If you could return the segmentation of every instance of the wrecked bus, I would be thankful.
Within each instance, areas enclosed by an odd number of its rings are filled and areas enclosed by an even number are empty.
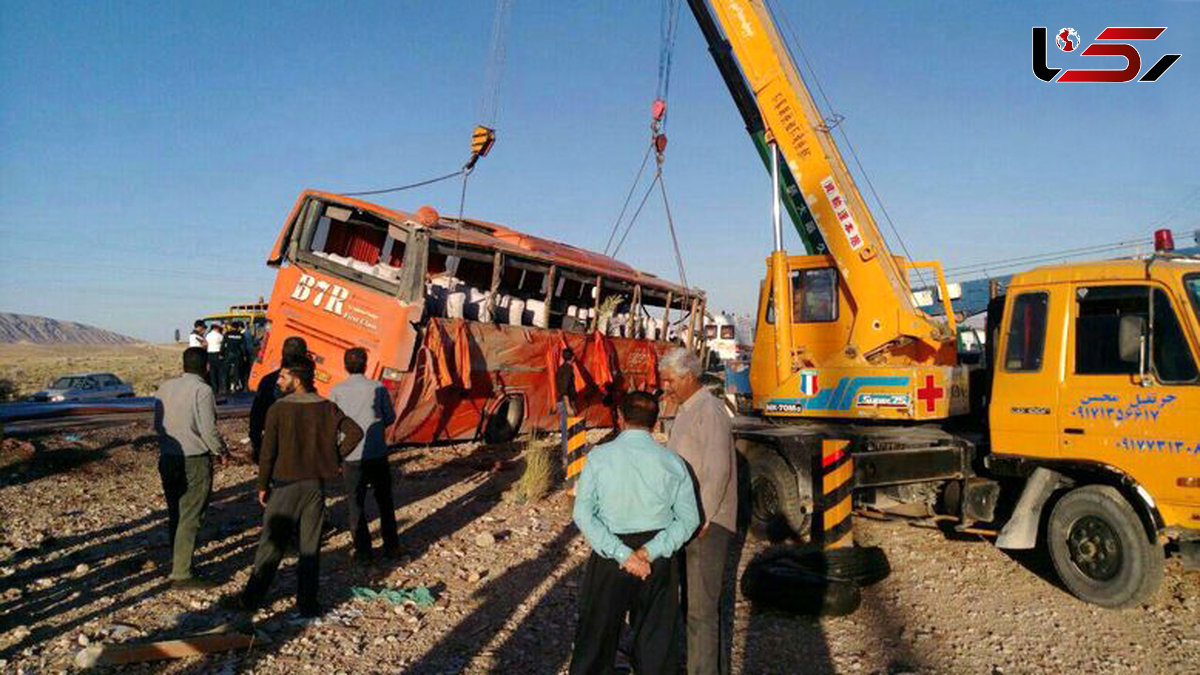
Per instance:
[[[659,279],[606,256],[478,220],[441,218],[430,206],[410,214],[340,195],[309,190],[300,195],[275,243],[267,264],[279,268],[269,305],[267,334],[252,371],[251,386],[280,365],[282,343],[288,336],[303,336],[317,367],[317,388],[323,395],[344,378],[343,351],[358,345],[369,352],[368,376],[382,381],[393,397],[398,419],[386,433],[390,444],[482,439],[501,443],[525,432],[558,430],[554,374],[567,347],[574,355],[575,409],[593,426],[613,425],[613,403],[622,391],[658,389],[657,360],[676,343],[703,349],[704,293]]]

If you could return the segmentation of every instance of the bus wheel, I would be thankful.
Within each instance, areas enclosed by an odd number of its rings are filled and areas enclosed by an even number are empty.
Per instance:
[[[518,396],[508,396],[497,405],[487,420],[483,432],[484,441],[490,444],[509,443],[517,437],[524,418],[524,399]]]
[[[1159,587],[1163,575],[1164,563],[1164,549],[1149,537],[1137,514],[1125,498],[1112,486],[1090,485],[1072,490],[1059,501],[1051,513],[1047,530],[1049,552],[1060,579],[1074,595],[1087,602],[1109,608],[1124,608],[1137,605],[1149,599]]]
[[[810,517],[800,495],[796,474],[781,457],[770,450],[764,450],[747,457],[749,469],[750,524],[749,529],[751,535],[760,540],[779,541],[795,536],[808,538]]]

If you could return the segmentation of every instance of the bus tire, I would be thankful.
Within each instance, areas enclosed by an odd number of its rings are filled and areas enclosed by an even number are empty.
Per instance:
[[[799,491],[796,473],[780,456],[770,449],[762,449],[747,456],[749,479],[750,516],[749,533],[758,540],[779,541],[796,536],[808,538],[811,518],[806,509]]]
[[[491,444],[507,443],[513,441],[518,435],[524,419],[524,399],[519,396],[507,396],[497,405],[488,417],[483,430],[483,438],[486,443]]]
[[[1047,542],[1050,556],[1061,581],[1077,598],[1107,608],[1127,608],[1146,602],[1157,590],[1164,575],[1164,548],[1150,537],[1134,509],[1117,489],[1104,485],[1088,485],[1070,491],[1057,502],[1050,516],[1047,528]]]

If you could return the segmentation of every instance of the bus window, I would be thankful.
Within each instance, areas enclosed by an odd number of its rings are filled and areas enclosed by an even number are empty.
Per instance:
[[[372,215],[337,206],[327,206],[317,221],[307,245],[302,250],[321,260],[393,284],[399,280],[405,252],[405,232]]]

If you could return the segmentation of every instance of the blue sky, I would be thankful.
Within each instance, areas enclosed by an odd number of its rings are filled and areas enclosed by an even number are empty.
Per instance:
[[[151,340],[164,340],[197,315],[269,293],[274,273],[262,263],[295,196],[306,186],[341,191],[396,185],[452,171],[462,164],[483,93],[493,2],[473,1],[358,3],[30,3],[7,1],[0,9],[0,309],[83,321]],[[1133,238],[1161,219],[1178,231],[1200,228],[1200,134],[1200,2],[1125,3],[837,2],[772,1],[790,20],[912,255],[955,265]],[[645,148],[658,56],[659,1],[553,2],[513,0],[496,147],[471,178],[466,214],[601,250]],[[666,177],[690,282],[706,289],[715,307],[749,311],[771,242],[767,178],[688,11],[683,8],[672,73]],[[1160,40],[1141,46],[1146,68],[1164,52],[1184,55],[1156,84],[1076,85],[1042,83],[1030,73],[1030,32],[1034,26],[1075,27],[1087,43],[1106,26],[1168,26]],[[663,276],[675,276],[662,210],[653,200],[622,250],[622,259]],[[382,203],[410,210],[427,203],[453,215],[460,186],[447,183],[383,198]],[[1050,48],[1051,66],[1087,67],[1086,59]],[[1118,67],[1119,59],[1093,58],[1090,67]]]

